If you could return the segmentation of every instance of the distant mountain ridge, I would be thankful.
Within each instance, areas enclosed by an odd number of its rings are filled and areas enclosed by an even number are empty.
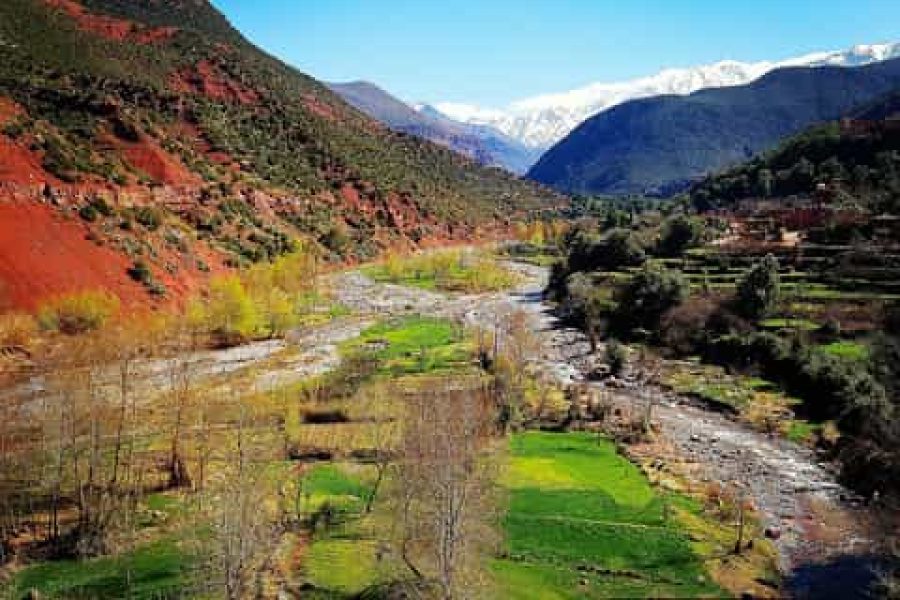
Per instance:
[[[411,107],[374,84],[362,80],[345,83],[329,83],[329,87],[351,105],[395,131],[405,133],[434,142],[471,157],[482,165],[500,167],[517,174],[524,174],[539,156],[540,151],[529,147],[491,127],[465,124],[452,120],[430,106]]]
[[[879,44],[858,45],[846,50],[814,53],[781,61],[743,62],[728,60],[696,67],[666,69],[654,75],[622,82],[598,83],[556,94],[548,94],[517,101],[502,109],[493,109],[458,103],[438,102],[433,105],[437,110],[451,118],[464,123],[490,126],[532,148],[546,149],[563,138],[588,118],[629,100],[664,95],[686,95],[702,89],[747,84],[776,69],[794,66],[860,66],[900,57],[900,42]]]
[[[683,188],[690,181],[746,159],[757,153],[771,148],[785,138],[815,123],[837,119],[857,107],[900,87],[900,58],[859,67],[789,67],[776,70],[747,85],[702,90],[687,96],[670,95],[630,101],[603,112],[588,120],[546,153],[529,172],[529,177],[568,192],[583,194],[669,193]]]

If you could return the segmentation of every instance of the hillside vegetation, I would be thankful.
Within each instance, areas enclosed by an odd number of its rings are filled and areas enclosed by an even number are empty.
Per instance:
[[[779,147],[748,162],[706,179],[694,187],[691,193],[693,201],[701,208],[729,205],[735,201],[748,198],[781,199],[793,196],[809,198],[815,195],[819,186],[828,186],[826,190],[818,190],[821,198],[867,207],[877,212],[898,213],[900,197],[900,121],[887,119],[897,112],[898,95],[894,94],[859,111],[853,118],[814,127],[782,143]]]
[[[858,106],[890,91],[900,85],[900,61],[895,60],[857,68],[786,68],[777,70],[748,85],[704,90],[683,97],[664,96],[628,102],[589,119],[545,154],[529,173],[529,177],[562,190],[581,194],[620,193],[650,193],[666,195],[683,188],[692,180],[746,159],[777,144],[781,140],[815,123],[839,118]]]
[[[0,166],[0,194],[19,200],[48,202],[82,215],[88,235],[133,260],[146,255],[151,271],[164,271],[181,258],[156,259],[175,230],[183,246],[209,266],[263,260],[291,249],[290,239],[312,237],[337,258],[374,255],[384,247],[472,237],[479,229],[503,227],[517,213],[541,207],[553,196],[500,170],[484,168],[446,148],[393,132],[356,111],[320,83],[258,50],[240,35],[208,2],[147,3],[128,0],[11,0],[0,5],[0,41],[5,59],[0,67],[0,145],[7,163]],[[121,225],[140,206],[159,212],[153,220],[160,237],[134,235]],[[186,262],[175,281],[204,277],[191,260]]]

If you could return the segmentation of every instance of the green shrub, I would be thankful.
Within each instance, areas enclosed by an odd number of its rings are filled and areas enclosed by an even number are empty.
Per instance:
[[[614,270],[626,267],[638,266],[644,263],[646,259],[646,254],[640,241],[633,232],[623,229],[614,229],[600,238],[584,232],[578,232],[571,240],[568,258],[568,267],[570,271]]]
[[[156,280],[152,280],[149,282],[147,282],[146,286],[149,293],[154,296],[163,297],[167,294],[167,288],[163,283]]]
[[[133,264],[127,271],[128,274],[134,281],[145,284],[152,281],[152,272],[145,262],[141,260],[136,260]]]
[[[156,231],[160,226],[163,219],[161,212],[157,209],[153,207],[140,207],[134,211],[134,217],[136,221],[150,231]]]
[[[689,286],[680,272],[667,269],[657,264],[648,264],[635,274],[631,281],[620,290],[618,298],[618,310],[613,324],[616,330],[627,334],[633,329],[643,329],[653,332],[658,332],[661,319],[666,312],[678,305],[687,297]]]
[[[332,226],[320,240],[322,245],[337,255],[343,257],[347,251],[351,241],[346,226],[341,223]]]
[[[765,317],[776,305],[780,296],[780,280],[778,272],[779,265],[777,259],[770,254],[754,265],[739,282],[737,286],[735,301],[737,310],[745,317],[756,320]]]
[[[664,222],[657,248],[657,253],[662,256],[673,257],[679,257],[688,249],[700,245],[704,240],[705,226],[702,219],[689,217],[685,215],[678,215]]]
[[[96,221],[98,217],[98,213],[96,209],[90,204],[86,204],[79,209],[79,215],[84,221],[88,222],[92,222]]]
[[[0,133],[7,136],[11,139],[15,140],[24,134],[25,128],[23,124],[17,121],[13,121],[4,125],[0,130]]]

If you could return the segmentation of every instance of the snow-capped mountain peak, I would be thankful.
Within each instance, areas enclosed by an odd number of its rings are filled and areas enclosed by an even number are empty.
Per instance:
[[[469,104],[441,102],[430,105],[448,117],[465,123],[491,126],[533,148],[547,148],[564,137],[582,122],[598,113],[629,100],[668,94],[686,95],[705,88],[732,86],[746,84],[777,68],[791,66],[858,66],[900,57],[900,42],[869,45],[858,45],[846,50],[814,53],[781,61],[765,61],[749,63],[730,60],[689,68],[670,68],[653,75],[623,82],[597,83],[565,92],[541,95],[517,101],[502,109],[485,108]]]

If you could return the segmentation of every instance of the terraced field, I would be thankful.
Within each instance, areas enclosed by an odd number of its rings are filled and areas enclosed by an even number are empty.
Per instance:
[[[500,592],[498,598],[542,599],[640,597],[719,597],[725,592],[711,581],[678,513],[702,514],[699,505],[679,495],[661,495],[635,466],[617,454],[613,443],[590,434],[576,433],[564,434],[529,432],[512,437],[510,465],[502,481],[509,494],[509,511],[505,520],[507,555],[493,564]]]

